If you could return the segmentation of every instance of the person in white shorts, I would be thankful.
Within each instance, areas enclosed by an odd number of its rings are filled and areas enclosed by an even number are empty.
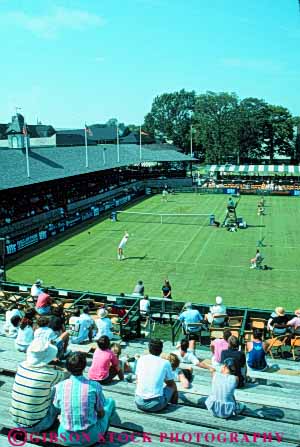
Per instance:
[[[163,201],[168,201],[168,191],[167,189],[163,189],[162,193],[162,197]]]
[[[125,259],[124,253],[124,249],[128,241],[129,235],[127,231],[126,231],[118,247],[118,259],[121,260]]]

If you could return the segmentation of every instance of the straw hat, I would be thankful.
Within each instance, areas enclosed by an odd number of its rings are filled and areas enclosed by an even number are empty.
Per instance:
[[[26,361],[27,365],[35,367],[41,367],[47,365],[57,357],[58,351],[57,347],[49,342],[49,341],[42,337],[41,338],[37,338],[32,341],[28,348],[27,352]]]
[[[275,313],[279,316],[283,316],[285,315],[285,311],[283,307],[276,307],[275,309]]]
[[[108,313],[106,309],[104,308],[100,308],[98,312],[98,314],[99,318],[103,318],[107,317]]]

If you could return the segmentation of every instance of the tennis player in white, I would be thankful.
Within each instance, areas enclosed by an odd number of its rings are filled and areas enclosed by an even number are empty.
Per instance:
[[[129,235],[130,234],[126,231],[118,247],[118,259],[121,260],[125,259],[124,252],[125,251],[123,251],[128,241]]]

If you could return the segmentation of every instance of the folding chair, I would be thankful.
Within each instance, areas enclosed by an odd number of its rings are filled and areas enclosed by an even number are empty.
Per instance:
[[[250,324],[252,329],[260,329],[264,331],[266,326],[266,319],[260,318],[250,318]]]
[[[228,318],[228,325],[231,329],[231,327],[236,327],[238,328],[242,326],[243,318],[243,316],[233,316]]]
[[[282,349],[286,344],[286,342],[288,338],[288,336],[284,335],[279,335],[281,336],[274,337],[270,339],[267,340],[267,354],[268,352],[271,356],[273,360],[274,358],[272,350],[273,352],[273,348],[275,352],[274,354],[277,355],[281,355],[282,351]]]
[[[300,350],[300,336],[296,336],[295,338],[291,339],[291,349],[293,357],[293,360],[296,360],[296,349],[299,348]]]

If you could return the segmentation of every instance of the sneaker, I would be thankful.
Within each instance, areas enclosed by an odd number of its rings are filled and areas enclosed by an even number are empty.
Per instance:
[[[123,254],[121,259],[124,260],[125,258],[125,256]]]

